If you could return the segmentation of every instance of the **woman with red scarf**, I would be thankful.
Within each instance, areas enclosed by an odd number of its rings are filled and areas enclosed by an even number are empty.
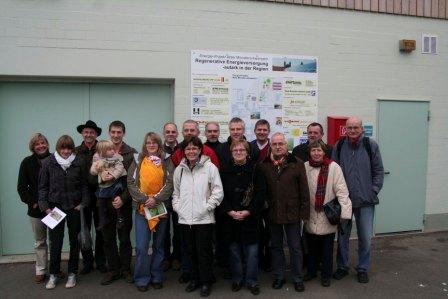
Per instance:
[[[308,281],[317,276],[318,257],[322,258],[321,284],[325,287],[330,287],[333,264],[333,249],[335,234],[338,226],[330,224],[323,210],[323,205],[337,197],[341,207],[341,219],[351,219],[352,213],[352,208],[348,190],[346,185],[342,171],[339,165],[325,156],[326,145],[321,141],[314,141],[309,144],[310,159],[305,164],[310,194],[310,219],[306,223],[306,231],[309,250],[307,265],[308,265],[308,271],[303,280]]]

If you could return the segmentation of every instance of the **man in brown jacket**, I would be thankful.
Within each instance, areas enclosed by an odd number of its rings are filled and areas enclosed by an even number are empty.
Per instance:
[[[297,292],[303,292],[305,288],[303,283],[301,239],[300,233],[301,221],[309,219],[309,192],[306,173],[303,162],[292,155],[288,153],[287,142],[284,134],[280,133],[275,133],[271,139],[271,154],[263,162],[259,164],[255,172],[255,196],[260,196],[267,201],[269,208],[268,217],[271,229],[271,245],[272,263],[274,278],[272,286],[275,289],[281,289],[285,281],[285,258],[283,248],[283,236],[285,232],[289,249],[291,264],[291,270],[294,287]]]

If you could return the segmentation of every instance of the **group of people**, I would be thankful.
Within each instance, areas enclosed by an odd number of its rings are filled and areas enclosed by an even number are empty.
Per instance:
[[[125,126],[120,120],[109,124],[109,140],[96,141],[103,131],[92,120],[78,126],[77,130],[83,137],[83,143],[76,148],[71,136],[63,135],[57,141],[54,154],[50,154],[48,140],[40,133],[34,134],[28,144],[32,154],[21,162],[17,187],[21,200],[27,204],[35,239],[36,259],[35,283],[43,283],[49,273],[45,287],[52,290],[65,275],[60,266],[65,223],[68,229],[70,248],[66,288],[76,286],[80,250],[83,258],[83,268],[78,274],[87,274],[96,268],[105,274],[100,284],[107,285],[122,277],[144,292],[151,286],[155,289],[163,288],[163,272],[171,267],[181,271],[179,283],[188,283],[185,290],[190,293],[200,288],[200,296],[209,296],[212,285],[216,280],[213,270],[214,261],[230,274],[232,291],[237,292],[245,285],[254,296],[260,293],[259,267],[273,272],[273,289],[281,289],[286,282],[285,271],[284,236],[288,245],[292,280],[295,291],[305,291],[304,282],[316,278],[319,271],[322,286],[329,287],[332,277],[339,280],[349,274],[349,241],[352,215],[355,215],[358,237],[358,253],[357,278],[360,283],[368,283],[374,210],[383,181],[383,167],[377,142],[363,135],[362,121],[355,117],[348,118],[346,125],[347,133],[333,148],[322,141],[323,127],[318,123],[312,123],[307,127],[308,141],[288,152],[287,139],[283,133],[270,134],[270,123],[262,118],[255,125],[256,140],[246,142],[244,121],[236,117],[228,123],[230,136],[224,143],[219,141],[220,128],[217,122],[208,122],[205,127],[206,143],[201,142],[198,123],[193,120],[184,121],[182,128],[183,141],[179,142],[176,123],[167,123],[163,128],[163,138],[152,131],[145,135],[140,153],[123,141],[126,131]],[[67,215],[54,229],[49,229],[50,247],[50,264],[47,272],[47,228],[40,220],[57,207]],[[94,250],[80,247],[78,236],[82,218],[89,229],[96,228]],[[324,212],[324,205],[336,198],[341,207],[341,224],[331,225]],[[131,272],[132,249],[130,235],[134,220],[135,232],[135,265]],[[157,217],[148,217],[148,211],[163,205],[168,211]],[[333,244],[338,233],[337,268],[333,273]]]

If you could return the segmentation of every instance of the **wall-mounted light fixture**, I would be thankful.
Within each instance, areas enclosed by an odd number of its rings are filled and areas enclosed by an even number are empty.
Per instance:
[[[414,40],[403,39],[399,41],[399,50],[402,52],[409,53],[415,50],[416,48],[416,41]]]

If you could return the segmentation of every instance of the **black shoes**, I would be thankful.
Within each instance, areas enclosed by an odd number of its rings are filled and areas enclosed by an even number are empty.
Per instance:
[[[296,292],[303,292],[305,291],[305,287],[303,283],[304,282],[294,282],[294,287]]]
[[[152,287],[155,289],[162,289],[163,288],[163,284],[161,283],[152,283]]]
[[[187,286],[185,290],[187,292],[192,292],[199,288],[199,283],[195,281],[190,281],[190,282]]]
[[[248,286],[248,288],[253,295],[259,295],[260,293],[260,289],[258,285],[251,285],[253,286]]]
[[[242,284],[240,281],[239,283],[233,282],[231,288],[232,292],[239,292],[237,291],[241,290],[242,286]]]
[[[285,279],[275,279],[272,284],[272,288],[277,289],[281,289],[283,286],[285,282]]]
[[[333,274],[333,278],[337,280],[340,280],[349,274],[348,271],[341,269],[337,269],[337,271]]]
[[[209,284],[203,284],[200,291],[200,296],[203,297],[207,297],[209,296],[211,292],[211,288]]]
[[[358,272],[357,277],[359,283],[367,283],[369,282],[369,278],[367,272]]]
[[[321,281],[321,285],[324,287],[329,287],[331,284],[331,279],[329,278],[322,278]]]

